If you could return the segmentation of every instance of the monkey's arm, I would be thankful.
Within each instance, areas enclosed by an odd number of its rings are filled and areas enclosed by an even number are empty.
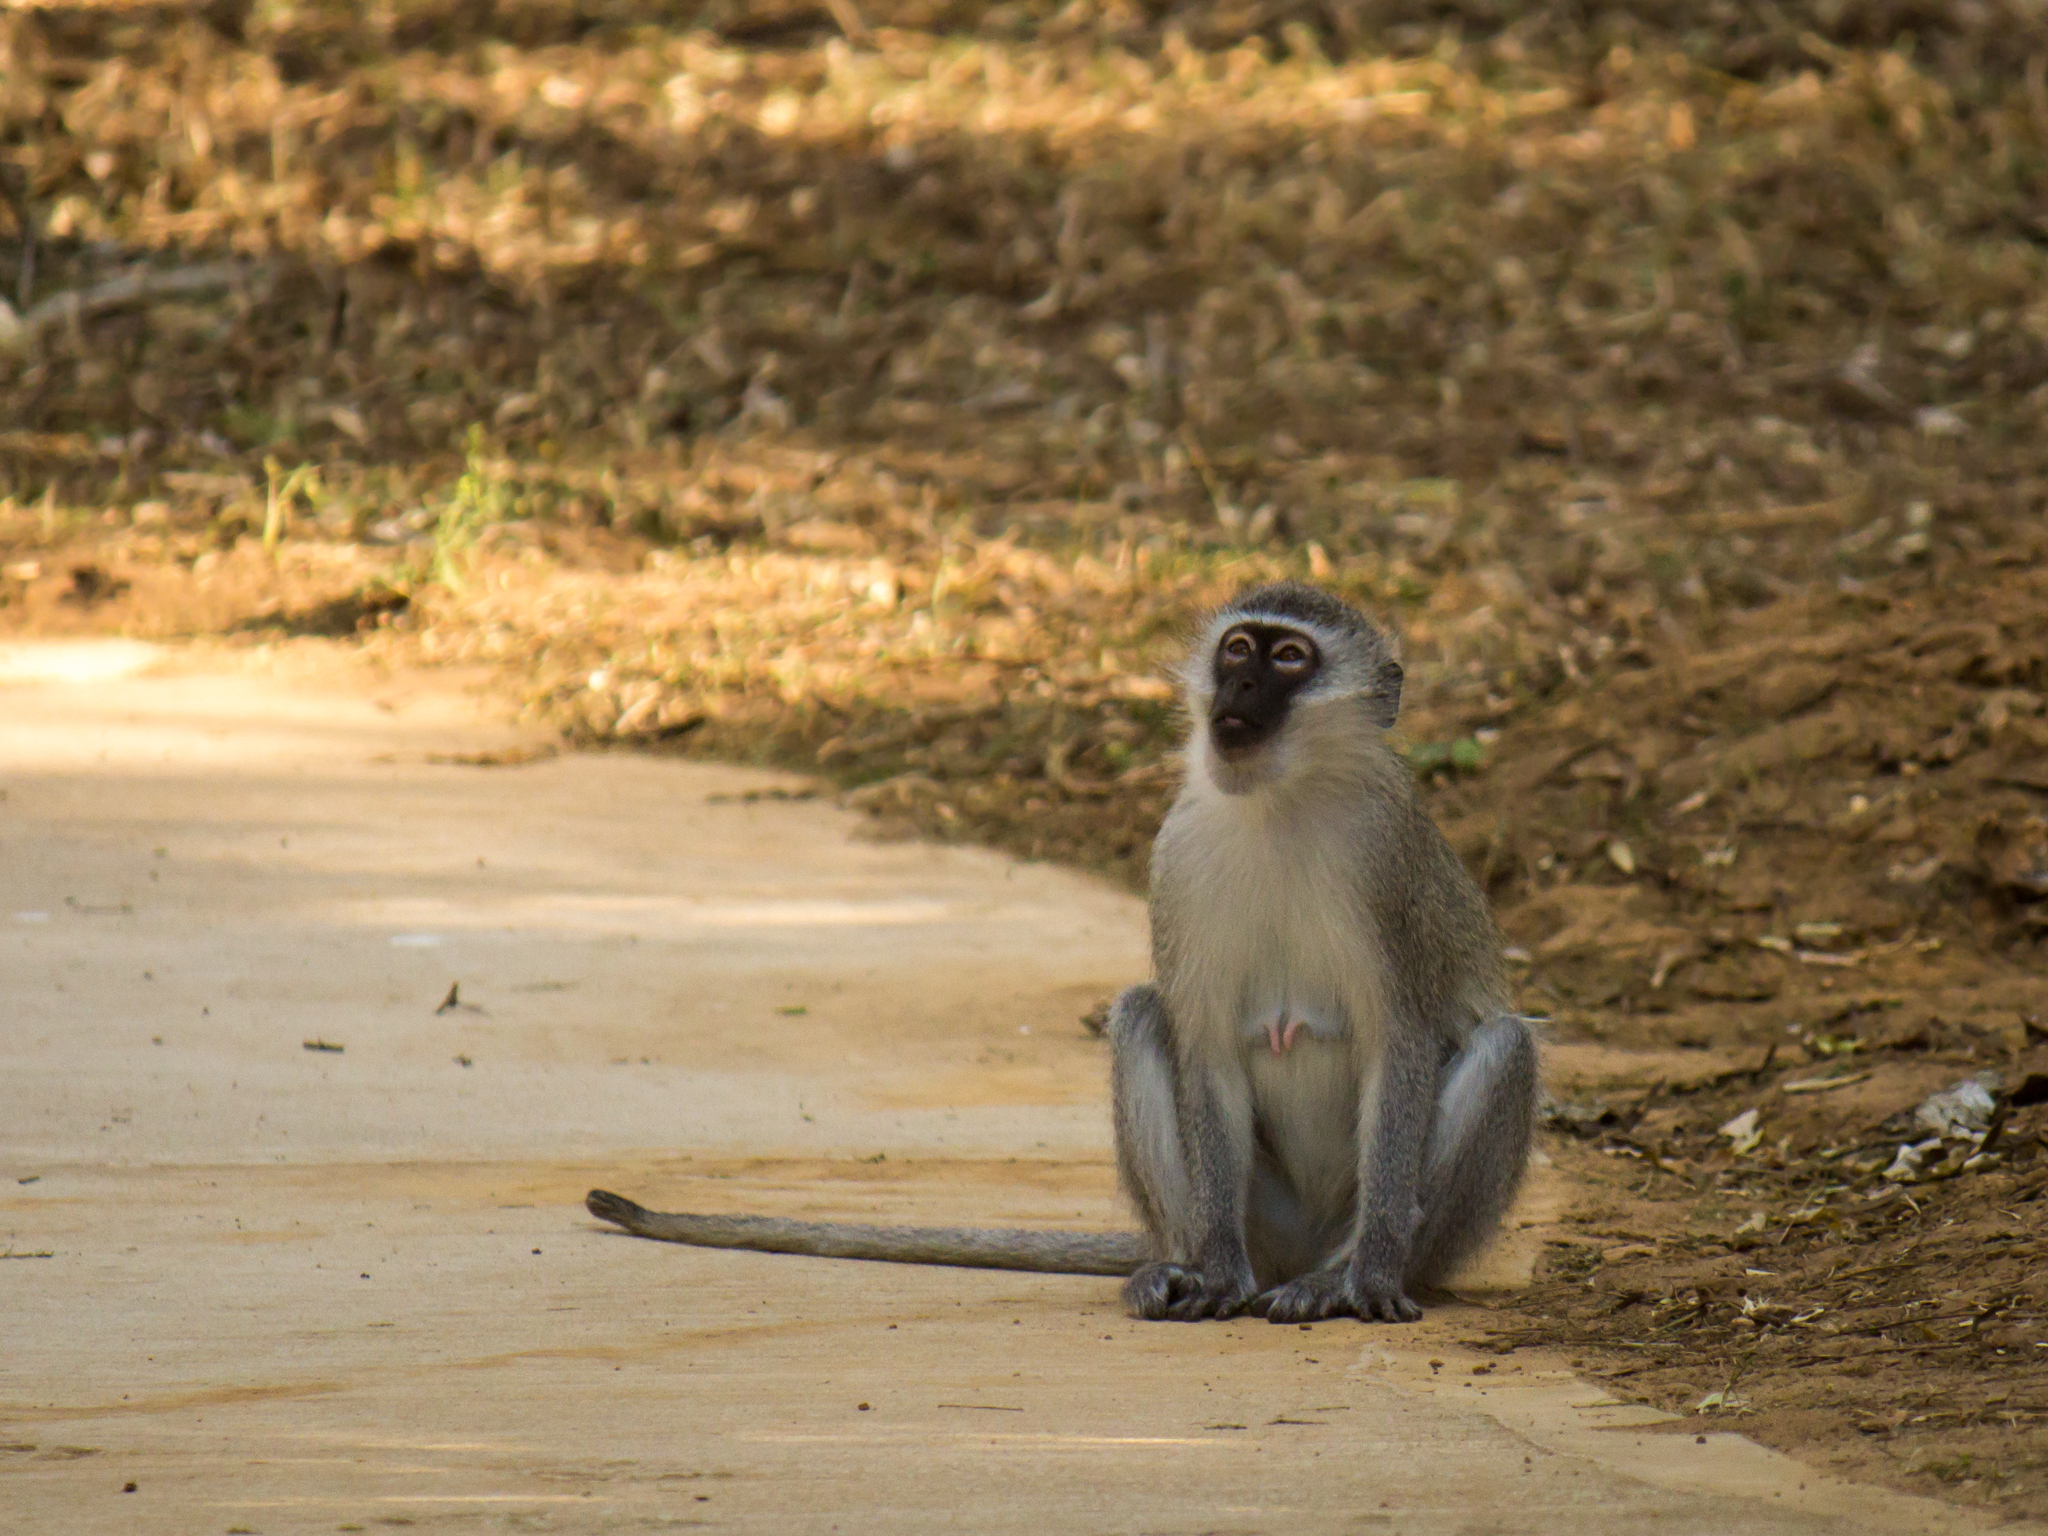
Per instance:
[[[1440,1069],[1435,1038],[1417,1023],[1395,1034],[1379,1074],[1372,1134],[1361,1139],[1358,1240],[1348,1256],[1347,1277],[1359,1317],[1413,1322],[1422,1311],[1405,1293],[1405,1282],[1421,1209],[1419,1196],[1423,1156],[1438,1095]]]
[[[1211,1068],[1184,1073],[1179,1114],[1192,1185],[1192,1223],[1195,1247],[1190,1264],[1171,1258],[1142,1265],[1125,1288],[1125,1301],[1136,1317],[1182,1321],[1234,1317],[1249,1311],[1258,1293],[1247,1245],[1245,1204],[1252,1157],[1252,1112],[1248,1087],[1239,1073]]]
[[[1252,1309],[1276,1322],[1300,1322],[1350,1315],[1365,1320],[1414,1321],[1423,1314],[1404,1289],[1420,1215],[1421,1168],[1441,1074],[1434,1039],[1421,1025],[1404,1024],[1392,1029],[1376,1071],[1370,1072],[1361,1095],[1356,1227],[1350,1244],[1328,1268],[1310,1272],[1257,1298]]]
[[[1052,1273],[1122,1276],[1132,1273],[1146,1258],[1146,1241],[1136,1234],[1006,1229],[898,1227],[805,1221],[761,1216],[725,1216],[654,1212],[610,1191],[592,1190],[585,1199],[589,1213],[642,1237],[700,1246],[824,1257]]]

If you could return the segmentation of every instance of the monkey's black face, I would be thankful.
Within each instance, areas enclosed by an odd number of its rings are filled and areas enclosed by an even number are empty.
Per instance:
[[[1210,737],[1225,760],[1241,758],[1268,742],[1282,726],[1296,694],[1319,673],[1322,658],[1313,640],[1298,631],[1264,623],[1248,622],[1231,627],[1222,637],[1213,661],[1214,695],[1209,714]]]

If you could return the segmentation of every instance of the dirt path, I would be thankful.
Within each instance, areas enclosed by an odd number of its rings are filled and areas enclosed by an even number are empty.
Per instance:
[[[560,756],[450,687],[370,674],[313,644],[252,656],[94,643],[0,647],[0,1174],[0,1316],[0,1499],[23,1530],[271,1532],[407,1525],[526,1530],[737,1528],[1323,1530],[1333,1516],[1398,1530],[1972,1531],[1972,1513],[1834,1483],[1793,1461],[1604,1397],[1537,1350],[1496,1363],[1457,1347],[1488,1320],[1479,1306],[1441,1308],[1418,1329],[1135,1326],[1119,1314],[1110,1282],[869,1267],[643,1245],[599,1230],[576,1203],[599,1180],[665,1205],[918,1219],[1121,1225],[1107,1153],[1102,1054],[1076,1015],[1145,965],[1142,907],[1097,882],[981,852],[858,840],[859,822],[771,776],[622,756]],[[1552,1192],[1539,1177],[1519,1233],[1471,1288],[1478,1298],[1525,1275]]]

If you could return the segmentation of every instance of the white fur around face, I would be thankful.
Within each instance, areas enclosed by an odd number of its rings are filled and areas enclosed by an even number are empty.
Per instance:
[[[1205,721],[1214,698],[1217,653],[1223,637],[1241,623],[1259,623],[1293,631],[1310,639],[1323,659],[1318,674],[1296,698],[1295,707],[1322,705],[1347,698],[1367,703],[1385,680],[1372,662],[1373,651],[1364,648],[1359,640],[1291,616],[1232,608],[1214,615],[1178,671],[1183,700],[1193,721]],[[1395,706],[1389,705],[1382,724],[1391,724]],[[1375,638],[1372,647],[1385,644]]]

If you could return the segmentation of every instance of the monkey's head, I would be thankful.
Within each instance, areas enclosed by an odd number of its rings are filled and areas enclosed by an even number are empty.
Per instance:
[[[1228,793],[1243,793],[1285,775],[1302,761],[1322,755],[1318,748],[1351,746],[1392,726],[1398,712],[1404,674],[1388,640],[1354,608],[1321,590],[1292,581],[1247,589],[1211,617],[1188,663],[1183,681],[1198,743],[1206,741],[1217,784]]]

